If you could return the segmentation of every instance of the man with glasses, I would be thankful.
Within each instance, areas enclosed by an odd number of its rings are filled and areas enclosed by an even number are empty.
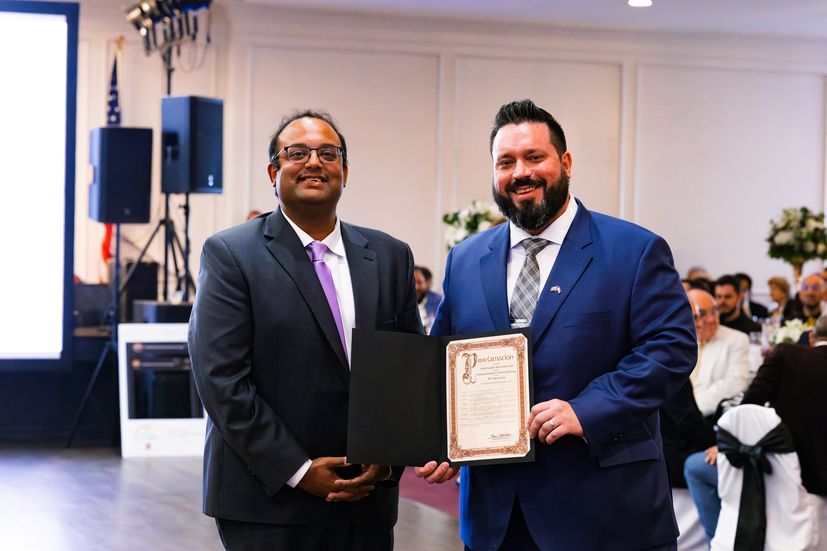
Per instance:
[[[209,416],[204,467],[204,513],[214,517],[226,549],[311,550],[391,550],[397,513],[399,470],[383,465],[347,465],[345,461],[351,334],[353,327],[421,333],[415,292],[413,257],[408,246],[386,234],[340,221],[335,210],[348,180],[346,140],[328,114],[306,110],[286,116],[270,139],[268,173],[279,203],[279,209],[208,238],[203,249],[198,291],[190,323],[189,341],[195,382]]]
[[[712,418],[722,401],[739,397],[747,387],[750,368],[748,353],[749,349],[749,338],[743,332],[720,325],[718,308],[715,299],[706,291],[694,289],[687,292],[693,310],[699,349],[697,365],[690,376],[696,401],[699,409],[705,417]]]
[[[800,284],[798,298],[790,318],[795,319],[799,319],[809,326],[813,326],[818,318],[822,315],[822,304],[827,290],[827,286],[819,273],[813,273],[804,278]]]

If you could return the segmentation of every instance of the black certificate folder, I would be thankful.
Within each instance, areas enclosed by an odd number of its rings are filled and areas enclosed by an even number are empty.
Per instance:
[[[356,329],[353,333],[348,427],[347,458],[350,463],[420,466],[432,460],[444,461],[449,459],[449,408],[450,371],[447,364],[446,351],[450,344],[475,338],[523,335],[530,344],[528,329],[494,333],[444,337]],[[534,441],[523,438],[524,446],[518,450],[519,457],[499,457],[489,458],[485,455],[458,459],[455,452],[452,464],[488,464],[534,460]],[[531,346],[524,346],[528,368],[527,392],[521,393],[519,401],[521,406],[530,410],[533,393]],[[491,413],[483,410],[480,415]]]

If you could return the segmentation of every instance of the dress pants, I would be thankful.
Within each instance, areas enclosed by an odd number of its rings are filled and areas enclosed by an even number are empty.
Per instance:
[[[502,544],[497,551],[542,551],[533,540],[527,526],[518,500],[515,499],[507,531]],[[644,551],[677,551],[677,542],[671,542],[668,544]],[[465,551],[472,551],[470,547],[465,546]]]
[[[380,531],[375,529],[366,531],[355,529],[349,517],[345,504],[337,504],[326,522],[303,525],[286,525],[255,523],[223,519],[216,519],[219,535],[226,550],[231,551],[393,551],[393,530]]]

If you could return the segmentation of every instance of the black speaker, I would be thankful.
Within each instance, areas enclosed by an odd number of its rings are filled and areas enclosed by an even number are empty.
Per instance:
[[[192,308],[192,303],[174,304],[152,300],[135,300],[133,304],[133,313],[131,321],[137,323],[188,323]]]
[[[162,192],[167,193],[222,193],[223,112],[223,101],[219,99],[191,96],[162,98]]]
[[[89,218],[104,223],[148,223],[150,218],[152,139],[152,129],[143,128],[104,127],[93,129],[90,134],[90,163],[93,169],[93,176],[89,191]]]
[[[159,264],[156,262],[142,262],[137,265],[132,277],[121,295],[120,308],[121,321],[135,322],[131,316],[134,309],[134,303],[138,300],[157,300],[158,296],[158,282]],[[125,276],[133,266],[134,262],[127,262],[124,267],[121,277],[122,283]],[[110,272],[110,281],[115,281],[112,277]]]

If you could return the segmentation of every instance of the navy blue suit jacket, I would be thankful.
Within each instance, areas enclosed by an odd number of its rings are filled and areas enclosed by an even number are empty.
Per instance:
[[[496,549],[505,535],[515,497],[519,500],[529,529],[537,544],[544,550],[647,549],[674,541],[678,534],[659,431],[658,410],[687,379],[696,362],[697,348],[691,310],[665,240],[631,223],[589,211],[579,202],[578,211],[547,281],[543,285],[531,325],[534,360],[534,403],[558,397],[569,402],[585,430],[585,439],[567,435],[551,445],[537,444],[535,462],[462,468],[460,529],[463,541],[474,550]],[[509,329],[506,283],[506,266],[509,244],[509,225],[503,224],[464,241],[449,252],[443,286],[444,296],[431,333],[437,335],[462,334]]]

